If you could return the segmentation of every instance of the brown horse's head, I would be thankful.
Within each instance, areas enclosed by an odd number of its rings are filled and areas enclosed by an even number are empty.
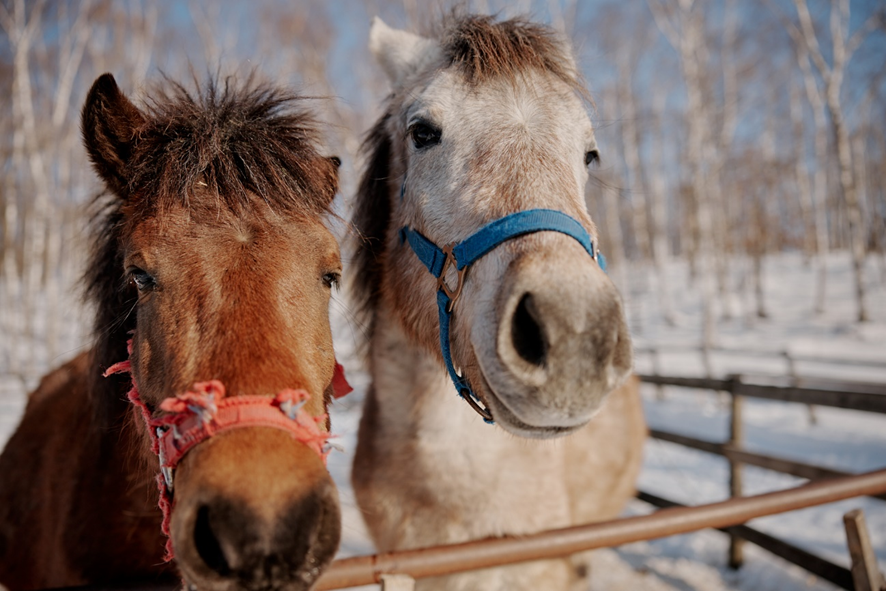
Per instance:
[[[156,467],[145,426],[120,398],[128,388],[125,377],[98,378],[103,368],[127,358],[126,341],[132,338],[132,377],[153,417],[163,417],[162,400],[190,391],[196,382],[219,379],[230,396],[272,396],[285,389],[303,389],[311,395],[304,409],[316,418],[324,416],[335,365],[328,314],[330,291],[341,271],[338,245],[322,221],[337,190],[337,159],[319,155],[315,123],[292,96],[251,80],[240,87],[212,82],[192,93],[175,84],[139,109],[123,95],[108,73],[94,83],[82,112],[83,138],[92,163],[112,194],[93,253],[89,288],[97,306],[94,399],[106,425],[128,416],[126,426],[144,431],[142,456]],[[335,553],[341,532],[337,493],[319,455],[280,429],[249,427],[221,433],[188,451],[175,472],[171,536],[178,564],[187,582],[204,589],[308,589]]]

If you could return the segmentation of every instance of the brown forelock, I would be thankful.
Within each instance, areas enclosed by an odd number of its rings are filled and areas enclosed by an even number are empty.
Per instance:
[[[386,128],[392,114],[388,113],[380,118],[364,139],[362,150],[366,157],[366,163],[358,189],[356,206],[352,222],[355,227],[356,242],[354,255],[353,290],[359,312],[363,321],[371,326],[374,312],[380,296],[387,229],[391,219],[390,184],[390,167],[392,155],[392,142]]]
[[[258,207],[316,219],[327,213],[338,189],[336,164],[319,153],[318,122],[306,107],[304,98],[259,81],[251,74],[242,84],[229,77],[222,82],[212,79],[192,92],[181,85],[167,80],[165,88],[158,87],[146,100],[143,110],[147,120],[138,132],[131,158],[122,168],[129,185],[125,197],[141,217],[161,213],[165,206],[177,203],[190,208],[199,204],[191,202],[199,193],[213,200],[213,207],[225,207],[245,216]],[[123,200],[103,194],[96,201],[92,247],[85,277],[87,299],[95,306],[94,351],[90,366],[90,389],[93,394],[99,427],[110,428],[126,407],[127,376],[100,377],[105,368],[127,358],[126,342],[135,326],[135,293],[125,286],[121,245],[127,225],[123,211]],[[197,183],[204,183],[209,190],[193,191]]]
[[[501,78],[515,78],[527,70],[539,70],[549,72],[565,82],[586,99],[587,92],[569,56],[567,46],[558,33],[549,27],[520,18],[497,22],[494,16],[471,15],[467,16],[452,15],[444,21],[440,41],[445,55],[450,65],[458,68],[470,84],[479,84]]]

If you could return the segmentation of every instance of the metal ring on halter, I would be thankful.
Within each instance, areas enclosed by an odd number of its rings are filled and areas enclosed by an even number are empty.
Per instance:
[[[475,411],[488,423],[492,423],[494,420],[492,415],[488,408],[484,407],[480,401],[476,399],[474,393],[468,388],[463,388],[460,392],[461,397],[468,403],[471,408]]]
[[[441,290],[449,297],[450,301],[448,305],[447,312],[451,313],[454,308],[455,303],[461,294],[464,282],[464,276],[468,266],[458,269],[458,263],[453,252],[456,243],[451,243],[441,249],[445,257],[441,271],[437,279],[437,287]],[[446,282],[446,272],[450,265],[456,269],[457,277],[457,285],[453,291]]]

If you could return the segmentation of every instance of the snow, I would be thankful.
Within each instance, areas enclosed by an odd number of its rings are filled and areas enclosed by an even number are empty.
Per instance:
[[[769,257],[765,263],[767,320],[752,317],[747,261],[737,260],[729,265],[733,286],[746,286],[728,299],[720,312],[732,317],[718,321],[717,350],[711,356],[712,375],[743,374],[783,375],[789,370],[784,351],[794,357],[796,374],[886,383],[886,281],[883,260],[868,259],[868,304],[873,320],[861,326],[854,322],[850,257],[844,253],[831,254],[826,312],[813,315],[814,267],[806,265],[800,255],[791,253]],[[591,591],[649,590],[708,591],[776,591],[829,590],[835,587],[749,544],[745,544],[745,566],[734,572],[726,566],[728,537],[711,530],[598,551],[593,557]],[[817,406],[814,425],[805,405],[747,399],[743,410],[747,449],[851,472],[886,468],[886,416]],[[699,348],[700,304],[684,263],[675,260],[667,270],[677,321],[674,327],[664,321],[652,270],[641,266],[612,271],[623,292],[637,352],[636,369],[650,373],[656,363],[661,373],[672,375],[705,375]],[[363,394],[369,381],[357,351],[361,329],[350,314],[346,295],[338,294],[331,308],[336,351],[356,392],[332,405],[333,428],[347,452],[332,454],[328,466],[339,488],[343,515],[342,557],[373,552],[355,502],[349,477]],[[886,565],[886,502],[862,498],[751,521],[751,526],[784,539],[844,566],[849,564],[841,515],[854,508],[863,508],[881,569]],[[727,499],[728,465],[724,459],[661,441],[648,440],[639,487],[681,503],[696,504]],[[668,387],[660,398],[656,387],[645,384],[642,391],[648,423],[653,427],[705,439],[724,440],[728,433],[729,403],[720,394]],[[9,437],[24,407],[23,385],[0,377],[0,445]],[[755,494],[795,486],[803,480],[752,467],[745,467],[745,494]],[[648,513],[653,508],[639,501],[632,501],[625,515]],[[645,350],[659,349],[657,361]]]

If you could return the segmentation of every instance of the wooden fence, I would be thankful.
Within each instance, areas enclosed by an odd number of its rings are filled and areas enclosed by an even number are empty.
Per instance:
[[[801,508],[795,501],[811,488],[837,486],[877,474],[886,475],[886,470],[866,475],[857,475],[793,460],[743,450],[742,401],[747,397],[886,414],[886,385],[799,378],[793,375],[782,378],[747,378],[735,374],[723,379],[655,375],[639,375],[647,383],[728,393],[731,397],[730,437],[725,441],[709,441],[657,429],[651,429],[650,437],[725,457],[730,462],[730,500],[705,506],[686,507],[657,495],[640,490],[637,497],[662,509],[653,515],[540,533],[533,536],[487,540],[455,545],[347,559],[336,561],[321,580],[317,590],[330,590],[371,583],[381,583],[384,591],[412,590],[413,579],[524,561],[567,555],[574,552],[716,527],[731,536],[728,564],[737,569],[743,562],[742,543],[750,542],[844,589],[863,591],[886,591],[883,580],[876,565],[861,515],[853,511],[844,518],[853,568],[848,569],[744,524],[750,518]],[[751,465],[814,481],[796,489],[751,497],[742,496],[742,465]],[[843,498],[866,495],[886,501],[886,489],[851,487],[853,491]],[[836,497],[819,498],[802,507],[832,502]],[[775,508],[770,504],[773,497],[788,500]]]
[[[886,414],[886,386],[821,380],[775,379],[749,379],[736,375],[723,379],[641,375],[641,380],[652,384],[726,392],[732,396],[731,432],[728,441],[707,441],[660,430],[651,430],[651,437],[725,457],[731,464],[730,500],[690,508],[641,490],[637,497],[661,508],[653,514],[542,532],[532,535],[497,538],[436,547],[335,560],[316,585],[316,591],[331,590],[369,584],[381,584],[383,591],[411,591],[416,579],[522,562],[566,556],[577,552],[669,536],[716,527],[731,536],[730,564],[737,567],[742,563],[741,543],[751,542],[844,589],[860,591],[886,591],[886,584],[877,566],[862,514],[855,510],[844,515],[844,522],[852,566],[850,570],[743,524],[751,519],[861,496],[886,499],[886,469],[854,475],[806,463],[742,450],[742,398],[749,397],[851,409]],[[741,496],[741,471],[745,463],[808,479],[812,482],[790,489],[754,496]],[[128,590],[171,591],[172,587],[154,584],[126,586]],[[108,588],[91,587],[90,591]]]
[[[700,378],[654,375],[640,375],[641,381],[662,386],[673,386],[727,392],[731,397],[730,435],[728,440],[721,442],[698,439],[667,431],[651,429],[650,437],[725,457],[730,463],[730,497],[742,497],[742,467],[747,464],[811,480],[847,477],[849,473],[788,459],[750,452],[743,449],[742,400],[746,397],[816,405],[886,414],[886,385],[876,384],[790,377],[784,378],[745,378],[739,375],[732,375],[725,379]],[[731,539],[728,561],[733,568],[739,568],[743,562],[742,541],[751,542],[842,588],[851,590],[856,588],[850,570],[813,555],[784,541],[743,525],[726,529]],[[638,498],[659,507],[675,507],[677,503],[640,490]],[[873,495],[880,500],[886,500],[886,494]]]

